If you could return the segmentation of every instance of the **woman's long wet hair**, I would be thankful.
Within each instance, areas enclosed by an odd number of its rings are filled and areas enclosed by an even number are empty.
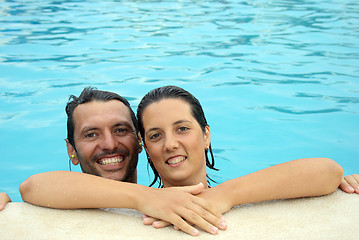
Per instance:
[[[185,90],[179,87],[175,86],[164,86],[150,91],[144,96],[138,106],[137,111],[137,117],[139,126],[139,130],[142,137],[143,144],[146,145],[144,136],[145,136],[144,128],[142,118],[143,113],[146,107],[155,102],[157,102],[163,99],[179,99],[183,100],[189,104],[192,112],[193,116],[199,124],[204,134],[206,130],[205,127],[208,126],[202,107],[199,101],[192,94]],[[206,166],[213,170],[219,170],[214,167],[215,162],[211,144],[210,144],[208,149],[205,150],[206,162]],[[163,187],[162,181],[160,175],[154,166],[150,158],[146,152],[148,163],[154,173],[154,179],[150,185],[153,186],[158,181],[159,187]],[[209,185],[210,181],[215,182],[214,180],[210,178],[207,173],[207,181]],[[208,157],[208,152],[210,152],[211,162]]]

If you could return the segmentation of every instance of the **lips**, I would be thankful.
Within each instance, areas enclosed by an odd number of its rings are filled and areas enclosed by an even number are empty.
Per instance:
[[[177,157],[173,157],[167,160],[166,163],[167,164],[173,166],[179,165],[179,164],[187,159],[187,157],[183,156],[175,156]]]

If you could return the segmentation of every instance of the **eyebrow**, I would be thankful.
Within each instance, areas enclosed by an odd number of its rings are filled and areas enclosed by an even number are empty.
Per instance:
[[[132,125],[125,121],[121,121],[116,123],[110,128],[122,126],[124,126],[129,128],[134,131],[134,127],[133,129]],[[99,130],[100,128],[97,127],[85,126],[80,132],[81,135],[89,131]]]
[[[189,120],[179,120],[175,122],[174,121],[173,125],[177,125],[183,123],[193,123]]]
[[[98,128],[94,127],[85,127],[80,131],[80,135],[82,135],[87,132],[89,131],[98,130]]]
[[[125,121],[122,121],[118,122],[111,127],[125,126],[129,128],[133,129],[133,127],[129,122]]]

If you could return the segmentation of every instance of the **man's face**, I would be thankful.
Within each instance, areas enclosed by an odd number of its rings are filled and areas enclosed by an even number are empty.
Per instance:
[[[77,151],[73,160],[75,164],[79,162],[83,172],[115,180],[122,181],[136,182],[136,169],[138,158],[138,154],[142,149],[139,144],[135,129],[132,122],[129,109],[121,102],[117,100],[112,100],[108,101],[93,101],[78,105],[73,112],[74,130],[74,140]]]

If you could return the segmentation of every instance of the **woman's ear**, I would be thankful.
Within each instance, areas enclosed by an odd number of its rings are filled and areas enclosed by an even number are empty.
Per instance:
[[[67,152],[70,159],[74,165],[78,165],[79,163],[79,161],[77,157],[77,154],[73,146],[69,143],[68,139],[65,139],[66,142]]]
[[[204,140],[205,140],[206,147],[209,147],[211,142],[210,133],[210,128],[211,127],[207,126],[205,128]]]

